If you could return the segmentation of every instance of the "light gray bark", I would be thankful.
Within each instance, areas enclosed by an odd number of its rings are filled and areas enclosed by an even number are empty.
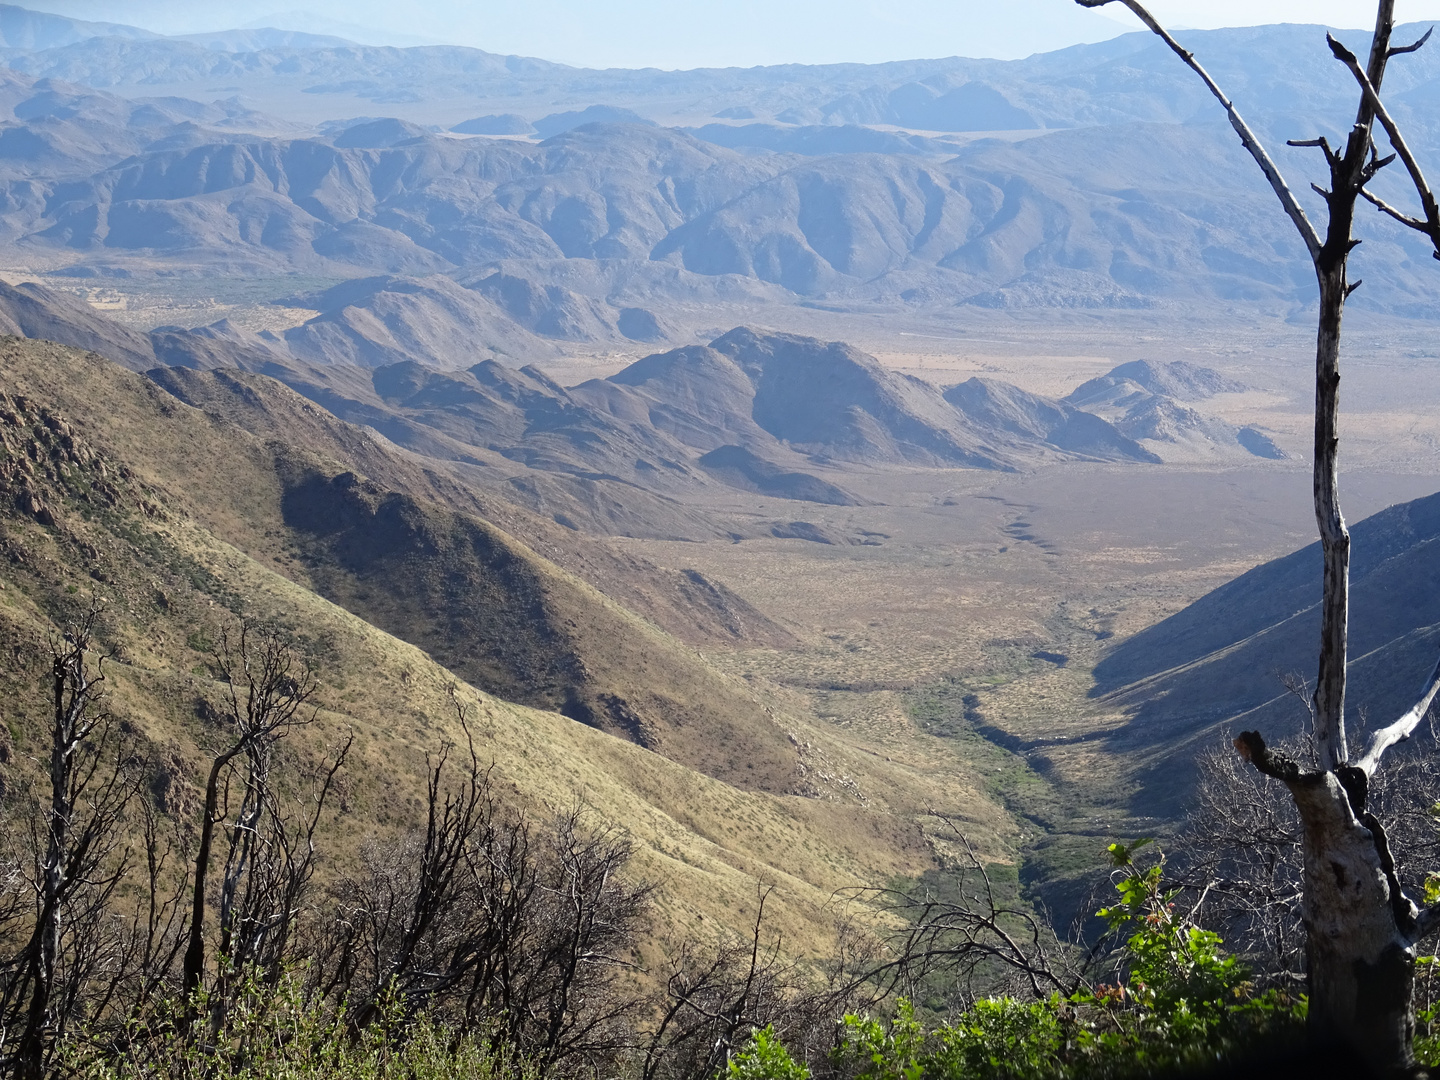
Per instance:
[[[1348,67],[1362,90],[1356,118],[1342,151],[1335,151],[1324,138],[1295,144],[1321,148],[1330,172],[1330,189],[1315,188],[1327,200],[1328,222],[1322,243],[1275,164],[1215,81],[1137,0],[1116,0],[1136,14],[1199,76],[1224,107],[1242,142],[1261,168],[1311,254],[1320,294],[1316,357],[1313,498],[1323,557],[1319,667],[1312,712],[1319,771],[1303,773],[1295,763],[1269,753],[1259,733],[1245,732],[1235,746],[1259,770],[1287,784],[1304,826],[1304,898],[1311,1029],[1326,1038],[1344,1038],[1381,1071],[1404,1070],[1413,1066],[1413,990],[1416,943],[1440,923],[1440,912],[1418,913],[1399,885],[1383,826],[1364,806],[1369,782],[1388,748],[1407,737],[1430,707],[1440,686],[1438,663],[1413,708],[1377,733],[1361,761],[1351,764],[1345,725],[1350,537],[1340,505],[1338,486],[1338,434],[1341,338],[1344,306],[1356,287],[1347,277],[1356,203],[1363,196],[1400,221],[1430,236],[1440,259],[1440,209],[1414,157],[1379,96],[1389,59],[1423,44],[1391,49],[1395,0],[1380,0],[1367,66],[1330,36],[1332,54]],[[1414,219],[1368,195],[1365,184],[1397,155],[1402,158],[1420,197],[1425,217]],[[1381,160],[1374,149],[1372,127],[1378,115],[1397,154]],[[1099,7],[1113,0],[1076,0],[1083,7]]]

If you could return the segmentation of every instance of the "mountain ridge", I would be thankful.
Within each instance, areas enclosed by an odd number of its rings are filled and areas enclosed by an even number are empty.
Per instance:
[[[1269,739],[1304,736],[1307,720],[1303,687],[1298,698],[1284,685],[1287,676],[1303,686],[1313,668],[1319,621],[1321,557],[1318,542],[1247,571],[1164,620],[1115,645],[1095,667],[1093,697],[1130,718],[1104,739],[1112,751],[1146,765],[1137,802],[1174,812],[1184,792],[1167,788],[1160,775],[1223,731],[1259,730]],[[1358,728],[1372,728],[1404,712],[1435,661],[1440,632],[1440,500],[1439,494],[1396,505],[1352,524],[1349,690],[1347,709]]]
[[[223,332],[156,331],[146,338],[117,326],[83,303],[33,284],[15,288],[0,284],[0,326],[98,351],[136,370],[149,370],[153,359],[177,368],[238,368],[277,379],[343,419],[367,426],[417,453],[488,472],[483,484],[559,521],[602,533],[651,536],[723,536],[735,528],[684,508],[674,497],[718,484],[829,505],[854,504],[842,478],[826,476],[835,465],[957,467],[1013,471],[1051,461],[1074,460],[1155,463],[1162,445],[1183,450],[1197,440],[1211,452],[1283,456],[1266,435],[1249,427],[1240,432],[1120,376],[1131,364],[1087,385],[1121,397],[1119,423],[1149,441],[1145,446],[1101,416],[991,380],[975,380],[947,390],[890,369],[846,344],[738,327],[709,343],[647,355],[609,378],[563,388],[534,366],[509,367],[491,357],[462,370],[443,371],[409,359],[387,330],[376,344],[379,367],[324,363],[284,350],[299,334],[268,340]],[[1195,399],[1236,388],[1208,369],[1160,364],[1151,383]],[[375,283],[362,281],[336,287],[345,300],[372,295]],[[374,322],[375,312],[346,306],[352,330]],[[1169,427],[1138,427],[1137,409],[1169,418]],[[183,397],[189,392],[181,375],[154,375]],[[596,499],[621,513],[596,515]],[[322,315],[298,330],[330,325]]]
[[[776,138],[733,149],[652,122],[583,124],[544,141],[437,134],[400,116],[370,119],[378,135],[317,134],[236,103],[204,106],[171,98],[143,102],[9,72],[9,115],[0,131],[7,197],[0,205],[0,240],[91,275],[154,275],[159,267],[205,267],[228,276],[304,272],[346,277],[449,275],[467,286],[501,272],[541,291],[561,284],[560,267],[583,261],[586,286],[569,306],[599,303],[594,316],[538,333],[545,340],[623,340],[622,311],[742,288],[781,305],[808,298],[963,318],[955,304],[994,309],[1224,310],[1230,304],[1285,317],[1313,301],[1313,277],[1268,188],[1183,72],[1172,72],[1157,44],[1122,44],[943,73],[891,88],[873,100],[941,101],[984,84],[1047,127],[958,141],[898,131],[882,108],[750,110]],[[1299,63],[1304,26],[1195,35],[1221,50],[1216,62],[1234,92],[1262,92],[1252,120],[1276,139],[1327,132],[1292,112],[1298,94],[1324,112],[1348,88],[1319,82],[1313,65]],[[1408,230],[1376,216],[1357,260],[1384,259],[1353,302],[1402,317],[1433,317],[1435,285]],[[1424,55],[1395,73],[1392,100],[1426,163],[1437,144],[1431,99],[1440,100],[1440,69]],[[573,118],[626,119],[624,102],[593,101]],[[1277,145],[1277,161],[1289,172],[1307,175],[1313,163],[1300,151]],[[1078,84],[1085,107],[1063,118],[1052,111]],[[718,142],[744,143],[744,125],[714,128]],[[1401,198],[1396,177],[1381,175],[1376,193]],[[1274,48],[1285,58],[1258,78],[1261,56]],[[649,295],[621,282],[648,274]],[[1100,159],[1085,150],[1099,139],[1112,149]],[[991,77],[1003,69],[1021,80],[1011,87]]]

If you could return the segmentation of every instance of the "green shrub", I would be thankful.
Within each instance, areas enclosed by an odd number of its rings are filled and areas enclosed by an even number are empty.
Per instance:
[[[194,1025],[166,1021],[181,1014],[168,1006],[130,1025],[123,1039],[68,1047],[59,1073],[83,1080],[264,1080],[536,1080],[537,1071],[482,1036],[458,1037],[426,1017],[404,1024],[399,1008],[387,1008],[378,1022],[353,1031],[344,1012],[328,1012],[307,1001],[295,979],[286,979],[275,989],[252,983],[227,1015],[224,1034],[217,1038],[208,1031],[208,1004],[202,995]]]
[[[743,1048],[730,1059],[727,1070],[729,1080],[809,1080],[810,1071],[804,1064],[795,1062],[775,1034],[772,1025],[756,1030]]]
[[[1010,998],[982,999],[954,1022],[943,1026],[936,1033],[937,1048],[932,1057],[931,1075],[973,1078],[977,1080],[1039,1080],[1056,1074],[1055,1063],[1063,1053],[1066,1043],[1063,1002],[1057,997],[1044,1002],[1023,1002]]]
[[[901,998],[894,1017],[887,1023],[868,1017],[846,1016],[841,1043],[836,1052],[836,1064],[853,1070],[857,1080],[1036,1080],[1064,1074],[1061,1065],[1067,1042],[1061,998],[1027,1004],[1010,998],[983,999],[951,1023],[944,1024],[927,1034],[915,1018],[911,1002]]]
[[[1194,925],[1176,910],[1177,892],[1164,887],[1163,857],[1142,868],[1133,857],[1145,842],[1129,847],[1114,843],[1109,850],[1116,876],[1117,903],[1099,912],[1122,943],[1114,982],[1086,985],[1067,997],[1055,994],[1040,1002],[1001,997],[980,1000],[956,1018],[926,1033],[908,1000],[901,999],[891,1020],[846,1016],[834,1063],[860,1080],[1077,1080],[1139,1076],[1233,1060],[1254,1046],[1301,1035],[1307,999],[1257,989],[1245,967],[1224,953],[1220,936]]]

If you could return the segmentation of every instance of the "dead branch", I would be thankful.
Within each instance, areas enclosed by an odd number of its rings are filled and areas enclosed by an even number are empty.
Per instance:
[[[128,766],[129,750],[116,731],[112,715],[103,707],[103,660],[92,670],[88,657],[99,611],[93,608],[59,641],[51,640],[53,706],[48,765],[49,807],[33,824],[35,919],[30,937],[0,993],[0,1021],[20,1035],[14,1056],[7,1062],[19,1077],[43,1077],[55,1042],[62,1037],[97,972],[112,966],[120,947],[105,916],[128,867],[117,825],[138,788],[138,779]]]
[[[1007,976],[1040,1000],[1055,992],[1067,995],[1077,989],[1078,978],[1052,955],[1058,943],[1048,921],[1027,906],[1006,904],[999,899],[988,871],[959,827],[945,815],[935,814],[954,834],[966,852],[959,867],[959,901],[896,888],[868,888],[855,891],[889,907],[906,924],[889,942],[890,958],[870,967],[860,978],[879,987],[884,996],[898,992],[913,997],[922,983],[936,976],[944,977],[968,999],[992,992]]]
[[[1287,214],[1294,224],[1312,258],[1319,259],[1322,245],[1319,235],[1272,158],[1237,110],[1234,104],[1190,51],[1184,48],[1150,13],[1138,0],[1075,0],[1081,7],[1098,8],[1117,1],[1130,10],[1178,56],[1199,77],[1225,110],[1231,124],[1246,149],[1258,164]]]
[[[228,746],[214,755],[208,777],[193,877],[189,940],[183,963],[183,992],[188,1001],[201,985],[205,962],[204,932],[207,900],[206,887],[215,826],[220,822],[221,783],[237,758],[243,755],[252,763],[246,797],[252,796],[256,769],[268,760],[271,746],[295,726],[314,722],[318,709],[303,717],[302,712],[318,688],[315,679],[289,648],[276,638],[266,637],[255,647],[249,625],[241,623],[238,643],[232,646],[228,630],[222,635],[220,667],[226,684],[232,740]],[[242,804],[253,814],[257,801]]]
[[[808,1057],[811,1052],[821,1052],[846,999],[843,992],[802,986],[796,965],[781,958],[779,935],[767,941],[764,923],[766,903],[773,889],[762,885],[757,892],[757,910],[748,939],[733,937],[722,941],[702,960],[694,943],[686,942],[672,953],[657,1020],[641,1046],[641,1080],[711,1076],[724,1069],[727,1057],[752,1030],[770,1026],[792,1047]]]
[[[1228,949],[1257,960],[1268,977],[1293,985],[1303,981],[1303,929],[1296,915],[1301,902],[1301,857],[1302,829],[1297,810],[1286,790],[1252,769],[1226,745],[1207,749],[1196,760],[1201,774],[1195,805],[1175,848],[1180,857],[1171,878],[1180,887],[1211,896],[1207,910],[1191,914],[1221,932]]]
[[[1426,681],[1417,700],[1406,713],[1389,725],[1375,732],[1366,753],[1356,765],[1368,776],[1374,776],[1386,751],[1393,746],[1408,739],[1430,709],[1440,689],[1440,661],[1437,662]]]
[[[1405,215],[1363,190],[1359,193],[1394,219],[1428,236],[1435,247],[1433,257],[1440,260],[1440,207],[1418,162],[1398,126],[1382,102],[1376,88],[1354,54],[1331,35],[1327,33],[1327,41],[1333,55],[1349,69],[1359,85],[1366,103],[1380,121],[1392,146],[1404,164],[1419,195],[1426,218],[1422,220]],[[1389,50],[1390,56],[1413,52],[1424,46],[1434,28],[1413,45]]]

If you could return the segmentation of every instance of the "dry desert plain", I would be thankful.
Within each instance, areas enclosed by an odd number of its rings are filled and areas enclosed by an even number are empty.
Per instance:
[[[1303,547],[1315,539],[1310,489],[1311,330],[1305,325],[1156,327],[1152,321],[1121,317],[1065,325],[996,323],[973,333],[875,331],[870,326],[845,327],[851,340],[889,365],[944,386],[983,374],[1055,397],[1129,359],[1184,360],[1214,368],[1252,388],[1207,400],[1198,408],[1233,424],[1259,424],[1291,456],[1283,461],[1192,458],[1158,465],[1061,463],[1018,475],[972,470],[847,468],[830,477],[872,504],[853,507],[804,507],[805,518],[839,535],[866,536],[869,542],[842,546],[787,539],[694,542],[624,541],[656,563],[697,567],[796,632],[801,649],[711,650],[709,659],[884,753],[924,764],[958,752],[981,774],[981,787],[1019,819],[1032,881],[1093,869],[1108,838],[1163,832],[1175,824],[1139,814],[1126,798],[1132,766],[1092,737],[1127,722],[1128,709],[1094,696],[1091,670],[1107,649],[1258,564]],[[1344,388],[1343,496],[1350,521],[1440,489],[1440,347],[1428,326],[1371,322],[1352,318]],[[794,512],[797,504],[736,492],[718,510],[770,520]],[[615,357],[576,358],[550,367],[566,383],[619,369]],[[808,334],[839,330],[833,317],[802,327]]]

